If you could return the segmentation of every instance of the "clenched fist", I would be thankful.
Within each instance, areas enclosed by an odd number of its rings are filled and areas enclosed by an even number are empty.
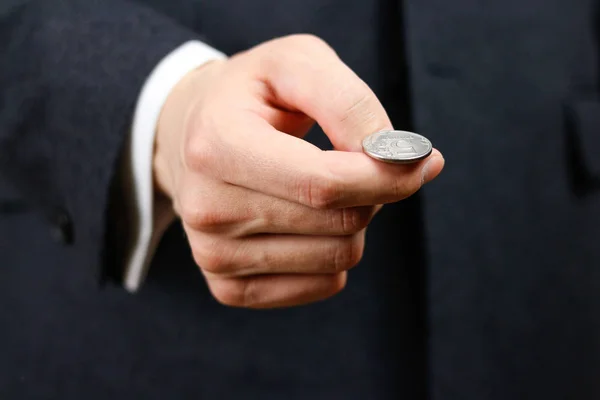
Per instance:
[[[182,221],[196,262],[201,269],[215,298],[226,305],[256,308],[291,306],[324,299],[340,291],[346,283],[346,272],[360,261],[365,243],[365,230],[380,205],[405,199],[440,173],[444,160],[436,149],[427,159],[413,165],[393,165],[376,161],[362,153],[361,140],[370,133],[392,127],[385,110],[369,87],[352,72],[322,40],[308,35],[296,35],[270,41],[223,61],[212,62],[187,75],[172,92],[162,112],[158,128],[154,166],[157,187],[172,200],[174,209]],[[323,151],[302,139],[316,120],[334,145],[335,151]]]

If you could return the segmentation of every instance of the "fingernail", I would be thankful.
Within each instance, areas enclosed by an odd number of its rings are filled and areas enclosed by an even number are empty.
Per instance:
[[[442,156],[434,156],[429,160],[427,161],[422,170],[421,183],[423,185],[431,181],[440,173],[442,168],[444,164],[444,160]]]

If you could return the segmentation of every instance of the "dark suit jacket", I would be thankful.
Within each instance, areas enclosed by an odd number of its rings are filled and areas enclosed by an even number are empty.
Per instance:
[[[592,399],[600,397],[600,108],[598,2],[593,0],[412,1],[349,0],[171,0],[49,0],[26,2],[3,13],[0,24],[0,166],[4,212],[0,220],[0,398],[123,399],[205,398],[292,399]],[[275,36],[308,31],[325,38],[380,97],[398,128],[414,129],[430,137],[448,160],[443,175],[418,195],[383,210],[369,229],[364,260],[351,274],[347,290],[330,301],[294,309],[256,312],[222,307],[211,298],[176,223],[164,238],[142,291],[132,296],[115,284],[97,284],[119,265],[123,229],[113,224],[122,207],[115,178],[139,88],[157,61],[182,42],[198,37],[230,55]],[[317,129],[307,138],[325,149],[329,144]]]

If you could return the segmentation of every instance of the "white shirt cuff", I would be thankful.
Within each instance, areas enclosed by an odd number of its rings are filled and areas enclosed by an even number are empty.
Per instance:
[[[164,232],[173,220],[174,216],[169,204],[154,204],[153,157],[155,132],[160,113],[165,102],[172,89],[187,73],[211,60],[222,59],[227,56],[200,41],[190,41],[180,46],[165,57],[155,68],[146,81],[140,93],[134,115],[129,160],[133,187],[129,189],[134,207],[132,211],[138,215],[133,219],[138,224],[132,230],[135,236],[128,254],[124,277],[124,287],[131,292],[136,291],[143,282],[157,246]]]

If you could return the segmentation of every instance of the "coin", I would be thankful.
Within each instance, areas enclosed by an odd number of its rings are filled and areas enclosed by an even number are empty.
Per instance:
[[[412,132],[393,130],[386,130],[373,133],[365,138],[362,143],[364,152],[371,157],[384,162],[401,164],[412,163],[422,160],[431,154],[433,147],[431,142],[423,136]]]

